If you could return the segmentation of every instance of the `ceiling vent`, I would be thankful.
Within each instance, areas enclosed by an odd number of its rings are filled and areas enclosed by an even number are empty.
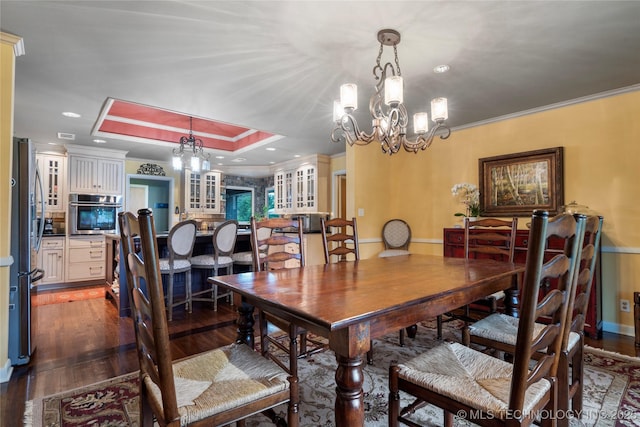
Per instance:
[[[57,134],[59,139],[70,140],[75,140],[75,134],[69,133],[62,133],[60,132]]]

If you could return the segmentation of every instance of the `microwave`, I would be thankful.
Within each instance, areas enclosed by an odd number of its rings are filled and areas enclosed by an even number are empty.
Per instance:
[[[82,194],[69,194],[69,233],[73,235],[93,234],[116,233],[118,229],[118,214],[122,208],[121,196],[98,195]]]

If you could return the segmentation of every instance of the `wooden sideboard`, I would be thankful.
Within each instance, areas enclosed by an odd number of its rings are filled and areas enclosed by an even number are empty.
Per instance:
[[[601,254],[599,253],[589,304],[584,331],[589,337],[594,338],[601,339],[602,335],[601,274],[600,264]],[[464,228],[445,228],[443,238],[443,255],[451,257],[464,257]],[[515,255],[515,263],[525,263],[528,246],[529,229],[519,229],[516,234]],[[550,259],[555,254],[563,248],[561,239],[550,239],[549,246],[547,252],[547,259]],[[554,286],[551,284],[541,289],[542,294],[546,293]],[[469,232],[473,233],[473,229]]]

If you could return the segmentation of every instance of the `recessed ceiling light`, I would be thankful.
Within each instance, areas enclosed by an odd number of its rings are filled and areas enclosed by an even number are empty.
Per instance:
[[[104,144],[108,141],[101,139],[94,139],[93,142],[99,144]]]
[[[272,147],[267,147],[266,150],[269,151],[276,151],[276,148]]]
[[[224,159],[224,156],[219,155],[214,157],[217,159]]]
[[[58,135],[58,139],[73,140],[75,140],[75,134],[71,133],[66,133],[58,132],[57,137]]]
[[[58,143],[50,142],[49,141],[48,145],[53,145],[55,146],[60,145]]]
[[[62,115],[67,117],[74,118],[80,118],[81,116],[80,114],[72,112],[63,112]]]
[[[275,162],[274,161],[270,161],[269,164],[275,164]]]
[[[233,158],[232,162],[242,162],[246,161],[246,158],[240,158],[242,157],[234,159]]]
[[[450,70],[450,66],[445,64],[444,64],[434,67],[433,71],[436,73],[444,73]]]
[[[219,163],[217,163],[217,165],[221,166],[224,164],[221,162]]]
[[[293,158],[298,158],[302,156],[298,154],[297,154],[293,156],[295,157]]]

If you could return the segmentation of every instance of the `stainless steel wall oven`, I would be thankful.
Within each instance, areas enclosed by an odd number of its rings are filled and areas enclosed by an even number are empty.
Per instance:
[[[70,234],[92,234],[113,233],[117,233],[118,214],[122,208],[121,196],[78,194],[69,194],[69,214]]]

